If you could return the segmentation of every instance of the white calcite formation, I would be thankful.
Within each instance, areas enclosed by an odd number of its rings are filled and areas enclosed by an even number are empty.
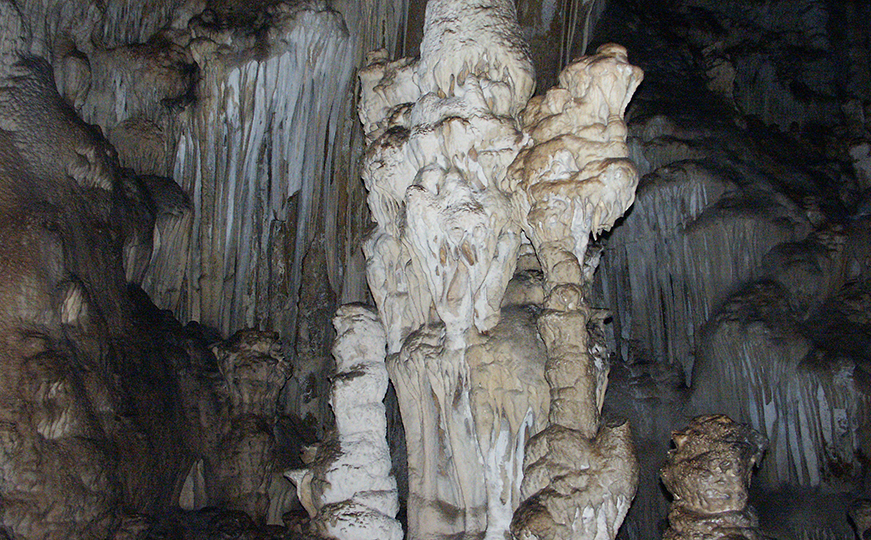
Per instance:
[[[674,432],[672,436],[675,448],[669,451],[667,461],[661,471],[663,482],[674,498],[669,514],[670,527],[664,534],[664,540],[687,540],[725,538],[740,540],[760,540],[764,538],[758,530],[758,520],[754,511],[747,503],[751,476],[754,468],[761,460],[767,446],[766,437],[744,424],[740,424],[723,415],[696,417],[685,430]]]
[[[559,87],[531,101],[535,74],[518,28],[513,1],[443,1],[428,2],[420,60],[390,60],[384,52],[374,52],[360,75],[362,93],[359,113],[369,143],[362,171],[376,228],[364,246],[369,284],[387,334],[388,366],[399,400],[407,439],[409,478],[408,526],[410,539],[481,537],[500,540],[513,533],[522,538],[614,538],[634,494],[637,471],[628,424],[601,428],[599,418],[609,370],[601,340],[588,338],[588,329],[600,325],[603,314],[588,307],[585,297],[598,257],[585,257],[590,235],[609,229],[633,201],[638,176],[628,157],[623,113],[643,73],[627,62],[624,48],[606,44],[596,55],[577,60],[562,73]],[[530,241],[545,273],[544,283],[534,277],[539,268],[523,237]],[[543,301],[544,314],[511,306]],[[518,278],[513,280],[520,253],[526,253]],[[523,482],[524,447],[528,480]]]
[[[288,477],[296,484],[299,499],[312,518],[315,529],[322,535],[340,540],[402,540],[402,527],[395,518],[399,508],[396,479],[391,475],[391,459],[386,439],[387,423],[383,401],[388,385],[388,375],[384,363],[386,351],[386,335],[375,311],[358,305],[346,305],[339,308],[333,321],[337,334],[333,350],[337,372],[333,380],[331,403],[336,420],[336,436],[321,445],[306,469],[288,472]]]
[[[588,239],[610,228],[632,203],[638,178],[634,165],[629,160],[623,116],[630,99],[643,77],[640,69],[628,63],[625,49],[615,44],[601,46],[596,55],[586,57],[572,64],[561,73],[559,86],[532,100],[522,115],[524,130],[530,134],[535,144],[524,149],[512,165],[502,187],[511,195],[524,231],[535,247],[550,287],[560,284],[578,284],[589,279],[583,269]]]

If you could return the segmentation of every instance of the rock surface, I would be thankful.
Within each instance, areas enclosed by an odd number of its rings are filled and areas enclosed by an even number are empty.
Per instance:
[[[668,458],[661,472],[663,482],[674,498],[669,515],[670,527],[662,537],[667,540],[683,540],[709,538],[730,538],[752,540],[764,539],[758,530],[758,519],[752,508],[747,505],[751,477],[754,467],[758,465],[767,446],[767,440],[758,432],[723,415],[696,417],[686,429],[673,434],[675,449],[669,451]]]

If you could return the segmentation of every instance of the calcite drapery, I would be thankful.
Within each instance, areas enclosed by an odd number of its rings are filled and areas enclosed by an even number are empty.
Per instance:
[[[300,500],[312,518],[317,532],[341,540],[403,540],[402,527],[395,518],[398,511],[397,484],[391,473],[391,461],[386,439],[387,423],[383,401],[388,385],[388,376],[384,364],[386,349],[386,335],[376,313],[362,306],[350,304],[339,308],[333,321],[337,334],[333,349],[337,367],[331,394],[331,403],[336,419],[336,436],[319,447],[308,468],[289,472],[288,476],[296,485]]]
[[[370,143],[362,171],[373,216],[378,226],[365,244],[369,284],[388,333],[389,367],[396,388],[405,424],[409,457],[409,538],[438,538],[461,534],[503,538],[519,498],[518,481],[527,434],[539,430],[546,410],[541,347],[529,323],[517,325],[522,316],[500,325],[500,304],[515,266],[521,238],[508,198],[497,185],[526,139],[511,116],[523,108],[534,87],[533,69],[516,22],[513,1],[485,2],[436,1],[428,3],[421,60],[389,62],[383,54],[374,54],[360,75],[363,93],[359,112]],[[530,387],[509,384],[514,371],[531,365]],[[527,359],[512,358],[511,348],[529,350]],[[532,345],[517,341],[522,334]],[[500,373],[505,384],[496,386]]]
[[[238,329],[255,326],[278,331],[289,341],[297,322],[298,286],[307,249],[318,230],[314,222],[326,203],[326,188],[315,184],[331,173],[333,146],[346,89],[351,77],[354,50],[342,17],[323,1],[265,3],[261,12],[234,8],[232,4],[211,6],[191,20],[186,34],[178,39],[186,44],[185,52],[200,71],[193,91],[197,100],[178,117],[172,155],[166,158],[174,178],[190,196],[191,211],[176,218],[176,222],[162,230],[162,246],[156,253],[144,287],[161,307],[172,309],[180,320],[196,320],[219,329],[226,335]]]
[[[675,448],[669,451],[667,462],[661,470],[663,482],[674,497],[669,515],[670,527],[664,535],[664,540],[686,540],[704,538],[730,538],[750,540],[760,540],[764,537],[757,531],[758,523],[754,510],[746,504],[752,470],[760,461],[767,446],[766,438],[748,426],[737,423],[722,414],[696,417],[685,430],[673,433]]]
[[[584,259],[589,236],[609,228],[633,201],[637,175],[627,156],[623,113],[642,76],[640,70],[628,64],[624,48],[607,44],[594,56],[578,60],[561,74],[561,87],[529,102],[535,75],[517,25],[513,1],[429,1],[420,60],[391,60],[377,51],[360,74],[362,93],[359,113],[370,144],[364,159],[363,175],[376,228],[365,245],[368,281],[388,334],[389,366],[406,428],[409,470],[409,537],[438,538],[481,535],[489,539],[506,538],[514,516],[516,533],[526,538],[566,538],[583,529],[599,538],[614,537],[634,492],[636,473],[628,426],[598,428],[608,368],[599,340],[588,340],[588,331],[602,322],[601,312],[588,308],[584,297],[597,258]],[[544,269],[547,299],[543,316],[516,317],[518,308],[501,308],[526,233]],[[527,472],[532,478],[521,491],[521,451],[530,435],[541,430],[548,410],[545,381],[549,383],[551,427],[536,438],[527,451]],[[534,279],[515,280],[510,301],[542,298]],[[538,500],[523,507],[520,519],[513,515],[523,496]],[[571,481],[558,472],[573,471]]]

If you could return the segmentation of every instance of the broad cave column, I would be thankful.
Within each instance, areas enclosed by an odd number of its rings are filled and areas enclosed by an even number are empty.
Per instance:
[[[388,369],[397,392],[408,441],[409,493],[409,538],[507,538],[520,501],[568,482],[569,493],[550,507],[550,534],[524,538],[568,538],[566,531],[583,530],[592,511],[602,538],[613,537],[635,492],[636,468],[627,425],[600,429],[599,419],[608,373],[603,347],[587,333],[603,319],[584,299],[596,263],[584,259],[589,237],[611,227],[633,201],[638,176],[628,157],[623,111],[641,79],[641,71],[627,63],[624,48],[608,44],[595,56],[580,60],[562,72],[560,87],[530,102],[535,76],[510,0],[436,0],[428,3],[420,60],[389,61],[384,53],[374,52],[360,75],[362,94],[359,112],[369,143],[362,170],[376,227],[365,245],[368,280],[388,335]],[[545,274],[545,314],[523,318],[503,298],[514,272],[524,235],[531,241]],[[543,431],[550,401],[550,427],[527,448],[528,435]],[[521,483],[524,447],[530,482]],[[600,486],[589,489],[577,484],[601,477]],[[569,470],[574,481],[559,473]]]
[[[518,128],[517,115],[532,94],[535,75],[516,20],[513,1],[440,1],[428,2],[420,60],[390,60],[376,52],[360,75],[362,87],[360,114],[370,144],[364,159],[363,175],[376,228],[365,244],[368,280],[388,335],[388,367],[398,396],[407,438],[410,494],[408,510],[410,538],[505,537],[520,492],[516,487],[527,432],[540,429],[546,407],[546,394],[519,385],[518,392],[503,392],[486,373],[501,371],[518,376],[504,366],[515,358],[502,352],[513,337],[499,327],[503,294],[514,272],[521,233],[508,196],[498,188],[508,168],[527,139]],[[544,387],[543,375],[530,377]]]

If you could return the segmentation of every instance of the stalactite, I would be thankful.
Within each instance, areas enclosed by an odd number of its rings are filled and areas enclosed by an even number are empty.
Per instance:
[[[811,487],[827,486],[836,489],[861,470],[856,456],[862,454],[867,443],[861,433],[868,420],[869,398],[853,381],[854,363],[846,358],[831,358],[802,334],[785,288],[776,283],[762,282],[749,287],[729,300],[707,328],[702,348],[703,353],[694,372],[694,409],[700,412],[721,411],[756,428],[772,442],[766,464],[760,475],[766,485],[775,486],[786,484]]]
[[[197,105],[186,111],[174,167],[174,177],[191,196],[193,211],[190,238],[177,254],[153,262],[154,282],[182,282],[182,287],[154,299],[159,305],[173,309],[181,320],[195,319],[224,331],[253,326],[277,329],[285,336],[295,335],[297,291],[301,277],[301,263],[314,230],[308,224],[321,213],[331,164],[332,140],[336,130],[343,92],[347,88],[354,54],[338,14],[309,4],[295,8],[281,7],[271,15],[269,32],[285,36],[272,42],[271,49],[257,52],[259,45],[229,30],[216,30],[215,21],[195,18],[192,54],[202,70]]]
[[[587,47],[592,39],[592,30],[604,10],[607,0],[563,0],[561,7],[563,20],[561,26],[560,53],[559,60],[561,69],[569,65],[574,58],[575,47],[577,39],[576,34],[580,27],[581,32],[579,52],[580,57],[587,53]]]

